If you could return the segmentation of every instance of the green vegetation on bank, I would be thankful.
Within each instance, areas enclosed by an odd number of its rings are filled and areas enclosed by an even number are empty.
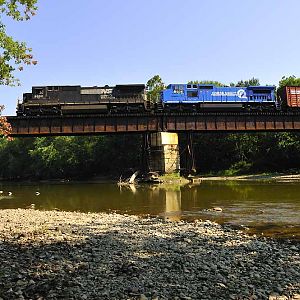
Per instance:
[[[0,139],[0,178],[5,179],[39,179],[62,178],[88,178],[99,175],[106,176],[123,174],[132,172],[131,168],[136,169],[140,166],[140,152],[141,140],[140,136],[130,135],[131,136],[124,135],[120,136],[75,137],[33,138],[14,139],[13,141],[8,141],[4,139]]]
[[[84,179],[98,176],[109,176],[130,175],[135,170],[140,169],[141,162],[142,137],[138,135],[120,135],[116,136],[76,137],[32,138],[15,139],[11,142],[0,138],[0,179],[35,179],[72,178]],[[283,172],[291,170],[300,170],[300,133],[266,133],[248,134],[205,133],[194,135],[194,147],[197,172],[229,176],[262,172]],[[183,159],[181,167],[185,168]],[[184,138],[179,136],[180,141]]]
[[[194,139],[195,148],[196,167],[198,172],[229,176],[255,173],[262,172],[283,172],[300,169],[300,133],[254,133],[238,134],[216,133],[212,134],[209,133],[205,134],[196,135]]]

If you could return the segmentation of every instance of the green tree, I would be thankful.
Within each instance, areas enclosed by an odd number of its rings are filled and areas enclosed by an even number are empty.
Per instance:
[[[33,149],[30,150],[29,153],[34,162],[33,166],[38,177],[46,176],[47,177],[70,177],[80,175],[85,175],[86,170],[92,165],[93,159],[93,145],[94,147],[93,137],[60,137],[48,138],[42,137],[44,138],[36,138],[34,142]]]
[[[287,86],[300,86],[300,78],[296,78],[293,74],[293,76],[285,77],[286,76],[282,77],[282,78],[279,82],[279,88],[281,88]]]
[[[148,99],[149,99],[155,102],[159,99],[160,92],[165,88],[165,86],[160,76],[159,75],[155,75],[155,76],[148,80],[147,85],[148,94],[147,92]]]
[[[229,85],[233,86],[242,87],[255,86],[259,86],[260,84],[260,83],[259,79],[252,77],[254,78],[252,78],[248,80],[244,80],[246,81],[242,80],[238,81],[236,84],[232,83]]]
[[[25,178],[32,178],[34,174],[34,170],[32,169],[33,163],[28,151],[32,148],[33,142],[33,138],[17,138],[12,141],[7,141],[7,139],[0,139],[0,178],[8,179]]]
[[[189,81],[188,84],[211,84],[215,86],[222,87],[222,86],[226,86],[226,85],[218,81],[204,80],[198,81],[200,80],[195,80],[193,81]]]
[[[25,65],[36,64],[31,53],[32,49],[27,47],[26,43],[17,41],[11,36],[7,35],[6,27],[3,22],[3,16],[5,15],[11,18],[16,21],[23,21],[28,20],[34,15],[37,8],[36,6],[37,0],[0,0],[0,50],[0,85],[14,85],[19,84],[19,80],[15,78],[14,72],[17,70],[22,71],[24,66]]]

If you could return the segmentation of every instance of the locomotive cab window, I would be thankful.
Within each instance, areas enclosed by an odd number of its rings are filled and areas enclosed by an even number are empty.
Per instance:
[[[37,88],[33,88],[32,93],[33,91],[33,97],[37,99],[44,98],[44,96],[46,93],[45,88],[43,87],[35,87]]]
[[[34,95],[43,95],[44,93],[44,89],[42,88],[35,88],[34,91]]]
[[[189,84],[187,85],[187,89],[189,89],[193,87],[191,86],[193,85]]]
[[[176,94],[183,94],[184,92],[184,87],[181,85],[173,85],[173,93]]]
[[[43,94],[43,90],[45,89],[42,88],[37,88],[34,90],[35,94],[40,94],[38,95]]]

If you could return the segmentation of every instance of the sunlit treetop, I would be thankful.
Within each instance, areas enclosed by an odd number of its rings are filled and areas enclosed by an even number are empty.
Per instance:
[[[8,35],[6,31],[6,27],[3,21],[3,16],[5,15],[10,17],[14,20],[19,21],[24,21],[28,20],[35,15],[37,8],[36,4],[38,0],[0,0],[0,85],[15,85],[20,84],[18,80],[15,76],[15,71],[22,71],[25,65],[29,65],[38,63],[33,59],[32,53],[32,49],[27,47],[26,43],[17,41],[11,36]]]
[[[1,113],[4,108],[4,106],[0,105],[0,138],[3,137],[8,137],[11,132],[12,129],[10,124],[8,123],[6,118],[2,116],[1,117]]]
[[[226,85],[218,81],[208,80],[196,80],[192,81],[189,81],[188,84],[194,84],[213,85],[219,87],[226,86]]]
[[[147,87],[147,93],[148,99],[152,100],[153,101],[157,101],[159,98],[160,93],[165,87],[163,81],[159,75],[156,75],[149,79],[146,85]]]
[[[286,86],[300,86],[300,78],[295,77],[297,76],[292,76],[286,77],[284,76],[279,82],[279,88]]]

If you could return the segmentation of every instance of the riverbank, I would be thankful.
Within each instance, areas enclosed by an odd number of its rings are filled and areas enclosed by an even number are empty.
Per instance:
[[[274,173],[264,173],[262,174],[251,174],[247,175],[229,176],[196,176],[202,181],[220,181],[224,180],[239,181],[266,181],[287,182],[300,182],[300,174],[296,174]]]
[[[0,210],[0,298],[8,299],[143,299],[269,299],[300,299],[300,242],[279,241],[251,236],[208,221],[204,222],[198,221],[191,223],[181,222],[167,222],[157,218],[141,218],[133,216],[114,214],[89,214],[65,212],[26,210]]]
[[[197,175],[193,177],[184,177],[177,174],[166,174],[153,179],[147,180],[142,179],[140,182],[147,183],[176,184],[181,185],[190,183],[194,181],[198,182],[199,181],[220,181],[224,180],[249,181],[267,181],[290,182],[300,182],[300,173],[278,173],[277,172],[273,173],[247,174],[245,175],[234,175],[230,176],[226,175]],[[36,180],[8,179],[0,178],[0,184],[3,183],[17,182],[21,184],[42,183],[55,184],[78,183],[117,183],[121,179],[117,176],[98,176],[83,180],[77,179],[58,179]]]

